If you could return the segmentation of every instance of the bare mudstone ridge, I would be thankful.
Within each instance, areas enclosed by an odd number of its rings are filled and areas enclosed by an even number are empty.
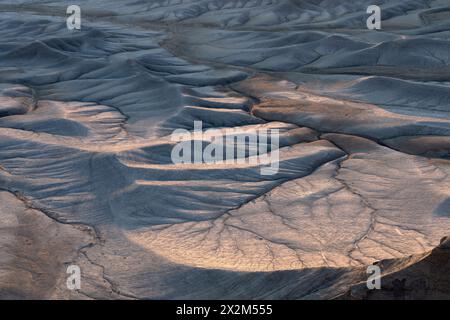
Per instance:
[[[350,299],[445,299],[450,299],[450,281],[448,274],[450,267],[450,242],[448,237],[444,237],[441,241],[440,245],[431,251],[423,254],[413,255],[405,258],[394,260],[383,260],[376,264],[382,268],[384,276],[381,279],[382,286],[380,290],[368,290],[365,282],[361,284],[354,285],[347,293],[339,298]]]
[[[382,31],[366,29],[366,9],[373,1],[321,0],[171,0],[78,1],[82,11],[82,30],[66,29],[66,8],[72,1],[2,1],[0,5],[0,249],[0,298],[31,299],[417,299],[450,298],[449,239],[441,239],[450,232],[450,7],[447,0],[377,0],[383,11]],[[194,121],[202,121],[204,129],[217,129],[216,136],[232,128],[240,135],[257,130],[278,129],[280,133],[278,172],[273,175],[260,175],[262,164],[232,162],[224,164],[175,164],[170,157],[175,143],[170,136],[175,129],[194,130]],[[375,264],[382,268],[381,290],[368,291],[366,267]],[[68,265],[78,265],[81,270],[81,290],[70,291],[66,285]]]

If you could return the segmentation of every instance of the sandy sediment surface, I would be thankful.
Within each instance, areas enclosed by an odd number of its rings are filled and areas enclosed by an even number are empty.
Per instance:
[[[382,30],[372,31],[366,28],[368,1],[219,0],[215,1],[106,1],[99,3],[81,0],[82,30],[66,29],[66,1],[3,1],[0,5],[0,225],[0,298],[89,299],[178,299],[240,299],[425,298],[448,297],[448,246],[442,238],[450,233],[450,8],[446,0],[379,1],[383,14]],[[170,156],[174,146],[170,133],[177,129],[194,130],[194,121],[202,121],[204,129],[216,129],[216,135],[231,127],[241,134],[263,129],[280,130],[278,173],[268,176],[260,175],[262,165],[247,163],[205,164],[174,164]],[[366,266],[378,261],[383,271],[383,291],[365,292]],[[81,291],[68,291],[66,267],[78,264],[82,273]]]

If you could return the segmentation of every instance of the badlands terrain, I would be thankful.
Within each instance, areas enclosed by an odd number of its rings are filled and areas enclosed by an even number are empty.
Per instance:
[[[0,0],[0,299],[415,299],[450,298],[449,240],[450,230],[450,0],[178,0],[64,1]],[[263,128],[280,129],[279,170],[275,175],[261,175],[258,164],[173,164],[171,133],[177,129],[193,130],[195,121],[202,121],[204,128],[234,128],[244,133]],[[373,263],[382,267],[382,290],[368,291],[366,268]],[[382,30],[368,30],[366,7],[374,3],[382,8]],[[81,30],[68,30],[66,8],[73,3],[81,7]],[[73,291],[66,287],[68,265],[78,265],[81,270],[81,289]]]

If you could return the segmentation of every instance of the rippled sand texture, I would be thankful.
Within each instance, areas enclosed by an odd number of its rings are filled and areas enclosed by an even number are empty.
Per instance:
[[[341,296],[366,277],[364,266],[379,260],[398,259],[397,267],[417,262],[450,233],[450,2],[443,0],[382,0],[382,31],[369,31],[366,26],[368,0],[168,0],[78,1],[82,11],[82,31],[66,29],[66,7],[73,1],[3,1],[0,5],[0,298],[277,298],[332,298]],[[276,175],[263,177],[255,164],[172,164],[170,156],[174,144],[169,135],[177,128],[192,130],[196,119],[203,121],[203,128],[236,128],[244,133],[254,129],[273,128],[280,129],[280,170]],[[66,289],[66,268],[73,263],[82,267],[81,291]]]

